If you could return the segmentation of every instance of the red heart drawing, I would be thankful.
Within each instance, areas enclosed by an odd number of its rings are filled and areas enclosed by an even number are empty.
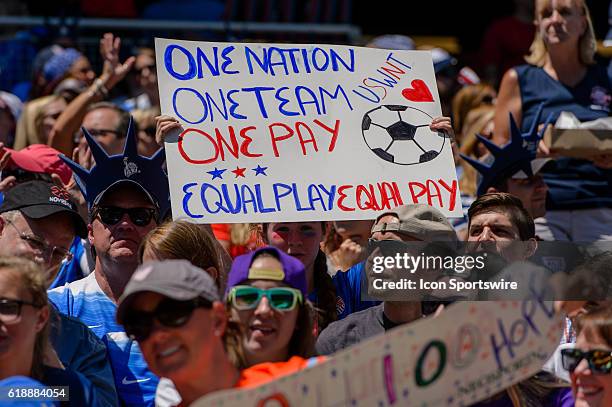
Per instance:
[[[402,94],[405,98],[411,101],[416,102],[433,102],[434,100],[432,95],[428,87],[425,82],[419,79],[414,79],[411,83],[412,88],[407,88],[403,89]]]

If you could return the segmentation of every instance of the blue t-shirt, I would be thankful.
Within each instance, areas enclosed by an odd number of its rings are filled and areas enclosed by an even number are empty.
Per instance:
[[[94,272],[85,278],[48,291],[49,299],[58,309],[62,313],[79,319],[93,331],[106,345],[115,380],[115,384],[119,398],[126,405],[140,406],[145,405],[154,405],[155,392],[159,379],[150,371],[136,342],[130,339],[125,332],[122,326],[117,323],[115,318],[117,306],[101,289],[96,281]]]
[[[611,79],[605,69],[598,65],[589,66],[587,73],[583,79],[574,87],[567,86],[549,76],[542,68],[531,65],[523,65],[514,68],[518,75],[522,106],[522,132],[527,132],[531,126],[540,103],[544,103],[540,125],[553,113],[553,124],[562,111],[572,112],[580,121],[590,121],[610,116],[611,92]],[[554,210],[563,210],[584,209],[598,207],[612,207],[612,170],[599,169],[591,161],[569,158],[560,158],[546,165],[542,173],[549,190],[546,208]]]
[[[380,304],[380,301],[362,300],[361,296],[362,290],[362,276],[365,263],[364,261],[353,266],[347,272],[337,272],[334,276],[332,280],[336,288],[337,304],[337,310],[338,320],[342,319],[351,314],[368,308]]]

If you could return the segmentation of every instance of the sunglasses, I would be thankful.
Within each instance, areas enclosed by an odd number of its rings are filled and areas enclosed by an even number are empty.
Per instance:
[[[586,351],[582,351],[578,349],[561,349],[562,365],[570,373],[574,371],[580,362],[585,358],[591,371],[598,374],[609,374],[612,370],[612,351],[596,350]]]
[[[115,225],[120,222],[126,212],[132,223],[137,226],[145,226],[149,224],[152,219],[156,218],[156,210],[151,208],[138,207],[134,208],[124,208],[112,206],[100,206],[94,212],[93,217],[99,216],[103,223],[110,226]]]
[[[18,322],[21,315],[21,311],[24,304],[36,308],[41,308],[41,307],[33,303],[25,301],[10,299],[6,299],[2,298],[4,299],[0,299],[0,319],[3,323],[8,324],[13,324]]]
[[[212,303],[204,298],[199,297],[193,300],[183,301],[174,300],[169,298],[164,298],[152,312],[138,311],[131,311],[125,315],[123,323],[125,331],[130,338],[139,342],[146,340],[153,331],[154,321],[157,320],[162,326],[172,328],[178,328],[184,326],[189,320],[193,312],[196,308],[201,308],[212,309]]]
[[[303,302],[302,293],[296,289],[288,287],[276,287],[268,289],[262,289],[250,286],[235,286],[230,291],[228,298],[228,303],[238,310],[251,310],[256,308],[264,296],[267,298],[268,302],[272,308],[278,311],[290,311]]]
[[[105,136],[107,134],[113,134],[117,137],[121,137],[122,136],[120,132],[116,130],[112,129],[87,129],[88,133],[93,137]]]

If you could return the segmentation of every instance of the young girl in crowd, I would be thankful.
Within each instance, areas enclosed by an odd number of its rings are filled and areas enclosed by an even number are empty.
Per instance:
[[[30,377],[48,386],[69,386],[70,403],[75,406],[96,405],[90,382],[70,370],[64,369],[48,342],[50,311],[47,300],[45,275],[33,261],[12,257],[0,257],[0,381],[15,376]]]
[[[311,304],[306,298],[307,292],[306,275],[304,265],[298,260],[272,247],[265,247],[236,258],[228,277],[227,303],[230,308],[232,319],[240,323],[243,334],[242,348],[243,352],[238,364],[241,369],[261,363],[286,361],[301,364],[303,359],[313,355],[315,338],[313,330],[314,312]]]
[[[317,335],[330,323],[336,320],[337,316],[336,305],[336,291],[327,269],[327,259],[320,246],[326,231],[326,226],[324,222],[290,222],[286,223],[271,223],[263,224],[264,240],[270,245],[300,260],[305,265],[307,288],[307,299],[313,303],[317,312],[315,331]]]
[[[561,350],[563,367],[570,372],[571,382],[576,407],[612,407],[612,309],[609,305],[593,309],[578,317],[576,322],[578,333],[575,349],[565,349]]]

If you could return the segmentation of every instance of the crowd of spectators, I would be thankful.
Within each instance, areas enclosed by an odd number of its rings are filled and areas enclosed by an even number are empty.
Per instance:
[[[482,79],[447,51],[436,47],[419,47],[431,50],[443,115],[433,120],[430,129],[451,135],[465,217],[448,220],[438,209],[425,205],[407,203],[369,220],[347,221],[200,225],[172,219],[163,140],[182,126],[176,118],[161,115],[154,50],[145,47],[122,53],[121,39],[107,32],[100,40],[101,71],[96,72],[87,56],[74,46],[54,44],[36,51],[31,57],[32,78],[0,91],[0,386],[69,386],[72,406],[152,405],[169,406],[187,405],[205,395],[223,389],[252,387],[329,359],[338,351],[422,318],[435,318],[456,300],[378,301],[363,291],[362,280],[373,271],[368,254],[400,243],[465,242],[475,251],[490,251],[503,265],[535,258],[539,242],[612,242],[612,155],[606,152],[581,160],[552,153],[542,137],[563,111],[572,112],[580,122],[611,117],[612,71],[596,57],[596,41],[585,0],[516,0],[516,14],[491,26],[486,36]],[[559,349],[541,372],[480,402],[478,406],[611,406],[612,394],[612,304],[605,286],[601,296],[557,304],[568,315]],[[85,1],[82,5],[85,14],[107,16],[106,11],[120,12],[122,17],[163,16],[168,6],[190,15],[222,13],[222,2],[142,1],[113,2]],[[375,48],[416,50],[414,40],[402,35],[381,36],[364,45]],[[609,266],[604,255],[588,259],[583,268],[602,270]]]

